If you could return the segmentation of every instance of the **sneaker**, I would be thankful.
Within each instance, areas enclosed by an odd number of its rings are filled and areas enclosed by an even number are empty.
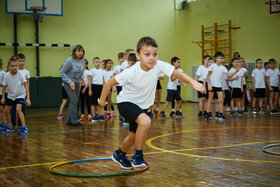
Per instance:
[[[252,112],[253,114],[257,114],[256,108],[252,108]]]
[[[104,121],[106,119],[104,117],[98,114],[97,113],[98,121]]]
[[[4,122],[3,124],[2,122],[0,125],[0,128],[4,128],[5,126]]]
[[[120,165],[122,169],[132,169],[132,165],[131,164],[125,155],[121,157],[118,155],[117,151],[115,151],[113,155],[111,157],[112,160]]]
[[[270,114],[274,115],[277,114],[276,109],[272,109],[270,113]]]
[[[154,108],[154,114],[157,115],[158,115],[158,110],[155,110]]]
[[[233,116],[237,115],[236,114],[236,112],[235,111],[231,111],[230,115]]]
[[[175,117],[175,115],[176,115],[174,111],[173,110],[170,114],[170,117]]]
[[[185,118],[185,115],[181,114],[183,113],[179,111],[178,114],[175,115],[182,118]]]
[[[88,117],[88,121],[91,121],[92,119],[92,117],[89,113]]]
[[[110,112],[107,112],[107,117],[110,118],[112,117]]]
[[[123,125],[129,125],[129,121],[123,121]]]
[[[210,113],[212,112],[208,113],[209,118],[212,119],[212,113]]]
[[[93,117],[92,115],[92,120],[90,121],[94,122],[98,122],[99,120],[99,119],[95,114]]]
[[[239,116],[243,116],[244,114],[242,110],[239,110],[238,113]]]
[[[0,128],[0,132],[9,132],[7,133],[11,132],[14,132],[14,128],[8,127],[10,126],[5,125],[1,130]]]
[[[168,117],[163,113],[165,112],[160,112],[159,117],[165,118],[168,119],[170,118]]]
[[[100,116],[107,117],[107,114],[109,113],[105,112]],[[99,116],[98,113],[97,115]]]
[[[202,112],[200,111],[198,114],[198,118],[202,118],[203,116]]]
[[[226,121],[227,119],[221,112],[219,115],[218,121]]]
[[[150,111],[151,112],[147,112],[147,114],[150,118],[154,117],[153,113]]]
[[[25,126],[23,126],[20,130],[19,132],[18,130],[18,135],[23,135],[28,134],[28,128]]]
[[[58,114],[57,120],[58,119],[64,119],[63,114]]]
[[[228,112],[230,112],[231,111],[229,107],[227,107],[226,110]]]
[[[143,156],[144,158],[143,154],[137,154],[132,157],[133,158],[132,165],[132,166],[136,168],[139,167],[147,167],[146,161],[145,163]]]
[[[220,117],[220,113],[218,112],[216,112],[215,117],[215,118],[217,121]]]
[[[204,119],[208,121],[211,120],[210,115],[211,114],[207,113],[206,114],[204,117]]]
[[[259,113],[260,114],[265,114],[265,113],[261,107]]]
[[[85,115],[83,113],[80,117],[80,118],[82,122],[85,118]]]
[[[116,117],[116,112],[114,110],[112,113],[113,117]]]
[[[123,118],[120,114],[119,116],[119,121],[122,122],[125,120]]]
[[[248,113],[249,111],[245,108],[243,111],[243,113]]]

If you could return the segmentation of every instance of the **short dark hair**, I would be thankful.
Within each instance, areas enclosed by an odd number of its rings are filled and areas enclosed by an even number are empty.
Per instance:
[[[150,37],[143,37],[138,41],[137,46],[137,52],[139,53],[142,47],[145,46],[150,46],[158,48],[158,46],[156,40]]]
[[[276,64],[276,60],[274,58],[270,58],[269,61],[269,63],[275,62]]]
[[[83,55],[82,59],[84,57],[85,53],[85,52],[84,48],[80,45],[76,45],[76,47],[75,45],[72,51],[72,55],[71,55],[75,60],[76,56],[75,53],[78,49],[79,50],[83,49]]]
[[[118,53],[118,59],[122,58],[126,55],[122,52]]]
[[[232,58],[231,62],[234,62],[235,60],[239,60],[239,58]]]
[[[209,59],[210,60],[214,60],[214,58],[210,56]]]
[[[100,59],[99,57],[95,57],[94,56],[93,61],[97,59],[101,60]]]
[[[223,53],[218,51],[218,52],[215,53],[215,58],[222,57],[224,57],[224,54]]]
[[[240,56],[239,52],[234,52],[233,56],[235,56],[237,53],[239,58]]]
[[[137,59],[135,53],[130,53],[128,57],[128,61],[137,62]]]
[[[8,64],[9,67],[12,62],[16,62],[17,64],[17,60],[18,60],[16,56],[13,56],[9,59]]]
[[[255,60],[257,61],[255,62],[260,61],[263,59],[259,58]]]
[[[203,57],[203,61],[204,60],[211,57],[210,55],[206,55]]]
[[[104,62],[104,67],[106,70],[106,67],[109,61],[110,62],[111,60],[112,64],[114,62],[110,59],[103,60]]]
[[[180,60],[180,58],[179,58],[175,56],[176,57],[171,58],[171,62],[172,66],[177,60]]]
[[[17,55],[17,58],[20,59],[26,59],[25,55],[21,53]]]

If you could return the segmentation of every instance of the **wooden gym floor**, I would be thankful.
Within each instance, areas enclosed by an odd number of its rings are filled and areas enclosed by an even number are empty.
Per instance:
[[[64,121],[60,121],[56,119],[58,108],[28,109],[26,118],[30,134],[23,136],[19,136],[15,133],[9,134],[4,133],[0,134],[0,186],[280,186],[280,156],[263,153],[262,148],[267,145],[280,142],[280,115],[272,116],[268,114],[262,115],[251,115],[231,117],[227,114],[228,122],[205,121],[197,119],[197,103],[184,103],[182,109],[187,118],[181,119],[162,119],[154,118],[144,149],[145,159],[150,165],[150,169],[142,173],[132,175],[98,178],[79,178],[56,175],[49,172],[49,168],[56,163],[75,160],[101,158],[108,158],[119,145],[128,132],[127,126],[121,125],[117,119],[93,124],[86,121],[82,127],[67,126]],[[95,162],[84,162],[67,165],[56,168],[56,171],[72,174],[89,175],[99,175],[123,172],[118,165],[110,161],[97,161]],[[280,152],[280,148],[274,148],[271,150]],[[130,150],[129,155],[133,154],[133,149]]]

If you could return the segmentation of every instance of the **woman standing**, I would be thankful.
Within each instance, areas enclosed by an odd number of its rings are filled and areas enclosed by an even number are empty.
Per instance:
[[[84,56],[85,52],[83,47],[81,45],[77,45],[73,48],[72,53],[72,55],[68,58],[67,58],[62,67],[60,71],[60,74],[62,78],[64,85],[66,91],[70,100],[70,102],[67,115],[67,119],[66,124],[69,125],[80,126],[82,125],[79,120],[78,118],[77,111],[77,106],[79,97],[80,89],[80,85],[79,85],[84,69]]]

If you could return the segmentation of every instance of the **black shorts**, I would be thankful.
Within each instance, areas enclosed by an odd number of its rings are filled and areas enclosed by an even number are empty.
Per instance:
[[[92,89],[91,104],[94,105],[98,105],[98,98],[100,98],[103,87],[103,85],[98,85],[92,84],[91,91]]]
[[[222,90],[223,92],[222,87],[213,87],[212,85],[212,91],[208,91],[210,92],[214,92],[213,100],[214,99],[218,99],[217,91],[218,92],[222,92]],[[207,87],[208,87],[208,86],[207,85]]]
[[[198,92],[198,98],[204,98],[202,97],[208,98],[208,89],[206,85],[206,94],[204,94],[198,91],[197,94]],[[204,83],[201,81],[197,81],[202,84]],[[207,86],[207,83],[206,84]]]
[[[273,90],[274,91],[269,91],[272,92],[278,92],[279,91],[279,87],[277,87],[271,86]]]
[[[167,96],[166,101],[171,102],[172,98],[175,98],[177,102],[178,101],[182,100],[182,99],[179,92],[176,90],[169,90],[168,88],[167,92]]]
[[[241,88],[232,88],[231,94],[231,98],[242,98]]]
[[[162,88],[161,83],[160,85],[160,80],[158,80],[157,83],[156,89],[159,90],[163,89]]]
[[[14,106],[18,104],[22,104],[23,106],[25,99],[26,98],[18,98],[14,100],[7,98],[5,104],[6,105],[10,106]]]
[[[63,99],[67,99],[68,97],[68,95],[63,85],[61,88],[62,97]]]
[[[256,92],[254,92],[254,97],[257,98],[265,98],[265,94],[266,96],[265,92],[266,92],[265,88],[256,88]]]
[[[139,115],[143,113],[147,113],[147,110],[142,109],[137,105],[133,103],[129,102],[122,102],[117,104],[119,112],[123,117],[129,121],[129,132],[131,132],[136,133],[136,131],[138,126],[139,125],[135,122]]]

